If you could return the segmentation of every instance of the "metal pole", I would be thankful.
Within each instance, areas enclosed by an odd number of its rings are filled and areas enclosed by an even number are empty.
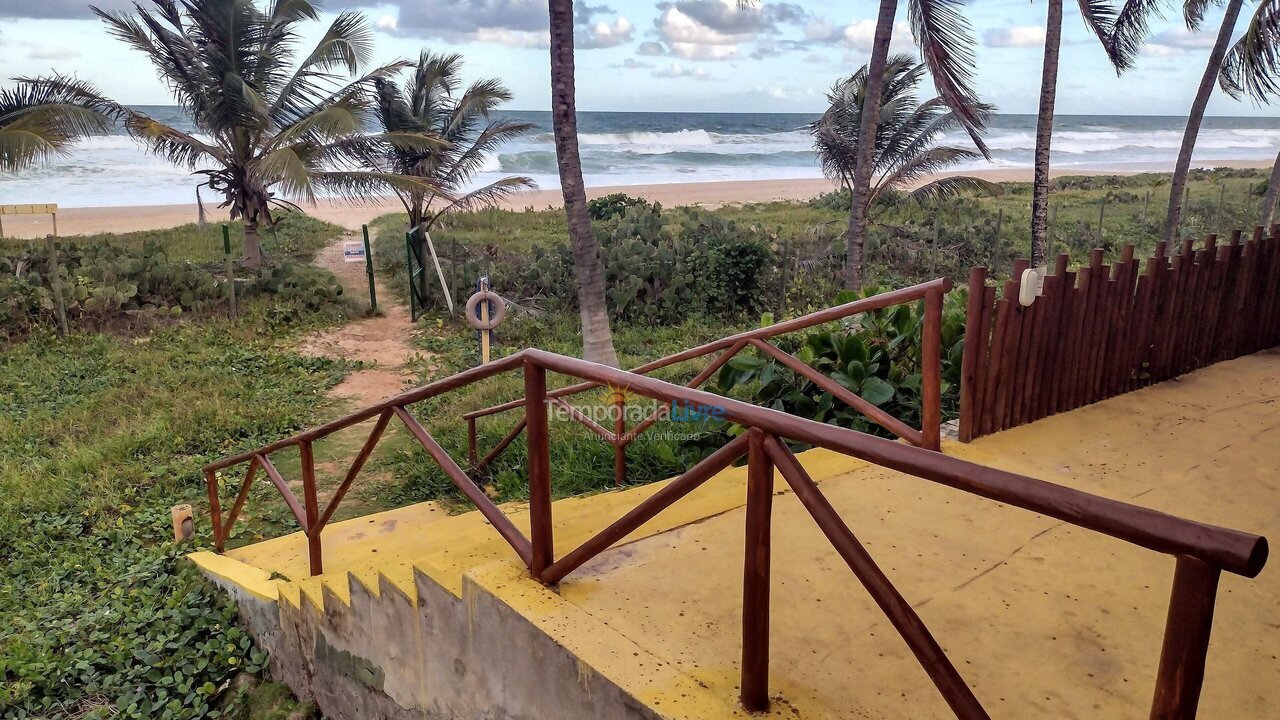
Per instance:
[[[372,313],[377,313],[378,310],[375,283],[375,276],[368,228],[367,224],[362,226],[363,242],[366,260],[366,270],[368,282],[370,301],[370,309]]]
[[[1104,229],[1105,205],[1105,200],[1099,200],[1099,215],[1097,235],[1097,245],[1101,245],[1104,241],[1105,236]]]
[[[235,275],[235,263],[232,254],[229,229],[228,224],[222,224],[222,230],[225,268],[227,277],[227,283],[230,311],[231,317],[238,317],[238,312],[235,285],[236,280]]]

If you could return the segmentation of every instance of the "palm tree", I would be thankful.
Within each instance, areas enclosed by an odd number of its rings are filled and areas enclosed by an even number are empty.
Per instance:
[[[103,100],[93,85],[68,77],[55,75],[50,77],[18,78],[16,87],[0,90],[0,172],[15,172],[49,159],[55,155],[67,153],[74,142],[83,136],[107,132],[111,129],[116,108]]]
[[[440,146],[440,140],[417,133],[358,134],[370,105],[372,84],[408,66],[399,61],[356,76],[371,54],[372,29],[361,15],[344,11],[336,17],[310,52],[298,56],[301,22],[319,19],[317,8],[310,0],[273,0],[264,11],[252,0],[153,0],[153,10],[137,6],[137,15],[93,9],[114,36],[147,55],[181,107],[198,129],[193,135],[134,110],[122,107],[126,129],[154,152],[206,179],[199,185],[222,195],[233,219],[244,218],[245,265],[256,268],[262,262],[259,223],[272,223],[272,207],[297,207],[277,193],[311,202],[326,191],[358,199],[392,187],[429,187],[426,181],[355,168],[350,159],[382,143],[422,148]]]
[[[585,359],[617,367],[618,359],[613,344],[605,297],[604,278],[599,247],[593,233],[587,207],[577,136],[576,116],[573,0],[549,0],[551,93],[551,107],[557,162],[573,257],[582,328]]]
[[[1043,61],[1035,146],[1031,227],[1031,267],[1044,268],[1047,255],[1047,230],[1049,195],[1049,172],[1062,28],[1063,0],[1048,0],[1045,47]],[[1109,41],[1115,18],[1115,10],[1098,0],[1079,0],[1079,8],[1085,24],[1099,39],[1105,48],[1110,49]],[[1119,68],[1118,61],[1113,57],[1112,62]]]
[[[938,96],[920,103],[916,91],[927,70],[910,55],[899,54],[889,57],[882,79],[880,115],[874,143],[868,143],[873,149],[873,179],[869,188],[867,205],[869,209],[887,194],[904,190],[925,176],[942,171],[959,163],[982,158],[981,152],[968,148],[935,145],[938,136],[960,126],[960,120]],[[846,187],[852,184],[859,150],[862,110],[868,91],[868,67],[864,66],[852,76],[837,83],[828,94],[829,109],[808,127],[815,140],[815,148],[826,176]],[[953,176],[938,179],[906,192],[909,197],[920,201],[974,191],[997,195],[1003,192],[999,185],[971,176]],[[995,110],[990,105],[978,104],[974,107],[981,122]]]
[[[458,54],[435,54],[425,51],[420,56],[412,76],[400,86],[390,79],[376,79],[377,115],[385,133],[419,133],[437,136],[448,144],[427,149],[390,145],[369,161],[372,170],[426,179],[433,188],[395,189],[409,216],[409,226],[429,231],[444,214],[490,205],[520,190],[537,187],[531,178],[520,176],[505,177],[475,189],[469,186],[489,155],[505,143],[535,129],[535,124],[505,119],[490,119],[490,113],[513,97],[498,79],[477,80],[459,94],[462,57]]]
[[[970,135],[979,151],[985,156],[989,153],[980,136],[984,122],[972,83],[974,66],[973,51],[974,38],[969,23],[957,10],[961,0],[908,0],[908,13],[913,35],[941,99],[953,111],[958,122]],[[852,182],[850,220],[846,243],[846,288],[860,290],[862,282],[862,254],[866,236],[871,181],[875,166],[873,148],[868,144],[858,150]],[[870,77],[885,77],[898,0],[880,0],[872,49],[867,68]],[[876,137],[880,116],[882,84],[873,82],[867,88],[862,107],[874,110],[861,115],[860,137]]]
[[[1166,242],[1174,243],[1181,221],[1182,201],[1196,141],[1203,122],[1204,113],[1216,82],[1231,97],[1238,99],[1248,96],[1265,103],[1280,90],[1280,7],[1276,0],[1260,0],[1243,35],[1232,45],[1231,40],[1243,7],[1243,0],[1227,0],[1217,35],[1189,113],[1170,188],[1171,192],[1163,237]],[[1158,0],[1127,0],[1117,19],[1112,40],[1116,52],[1127,59],[1135,57],[1147,35],[1149,16],[1160,11]],[[1196,31],[1202,24],[1211,0],[1187,0],[1183,6],[1184,20],[1189,30]],[[1263,215],[1269,219],[1270,208],[1266,208]]]

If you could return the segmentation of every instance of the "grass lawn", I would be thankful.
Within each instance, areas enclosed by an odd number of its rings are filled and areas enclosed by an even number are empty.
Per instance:
[[[253,303],[237,322],[215,317],[159,329],[142,338],[83,333],[59,341],[46,331],[0,351],[0,617],[0,717],[204,717],[220,707],[231,717],[251,717],[246,708],[262,701],[230,684],[240,672],[260,672],[267,658],[237,625],[234,607],[206,583],[181,556],[209,542],[201,466],[212,459],[261,444],[315,423],[325,413],[325,391],[349,370],[343,361],[303,357],[288,350],[291,339],[305,330],[344,319],[340,311],[304,314],[284,304]],[[284,516],[268,485],[257,490],[241,533],[278,532]],[[181,502],[197,505],[196,539],[182,545],[173,541],[168,508]]]

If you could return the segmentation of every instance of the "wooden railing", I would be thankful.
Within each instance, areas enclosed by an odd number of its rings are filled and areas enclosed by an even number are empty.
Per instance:
[[[971,272],[962,374],[960,436],[963,442],[1105,399],[1209,365],[1280,345],[1280,238],[1274,225],[1268,237],[1259,226],[1250,240],[1242,242],[1239,230],[1221,247],[1212,234],[1198,250],[1189,239],[1173,257],[1161,242],[1141,273],[1132,245],[1125,247],[1118,263],[1104,266],[1102,249],[1093,250],[1089,266],[1069,271],[1066,255],[1059,256],[1053,273],[1045,277],[1042,294],[1028,308],[1019,305],[1020,277],[1028,263],[1019,260],[999,297],[982,267]]]
[[[322,529],[394,415],[507,542],[535,580],[552,586],[621,540],[745,454],[748,464],[743,610],[741,703],[754,712],[768,707],[771,510],[776,469],[829,541],[898,631],[957,717],[970,720],[989,716],[907,600],[895,588],[790,450],[789,442],[823,448],[1111,536],[1178,559],[1151,717],[1160,720],[1194,718],[1201,687],[1218,580],[1222,570],[1254,578],[1266,562],[1269,547],[1264,537],[1200,523],[832,425],[828,425],[631,372],[531,349],[416,389],[285,440],[210,464],[205,468],[216,546],[221,551],[258,467],[264,468],[306,533],[313,575],[322,572]],[[547,390],[546,373],[558,373],[597,386],[626,387],[632,393],[661,402],[713,406],[747,431],[665,486],[572,551],[556,559],[547,412],[555,397]],[[504,372],[523,372],[530,530],[527,538],[464,472],[409,411],[410,405]],[[341,429],[377,418],[373,431],[323,513],[317,503],[312,443]],[[290,446],[301,449],[305,502],[299,503],[269,461],[269,454]],[[225,523],[221,513],[216,472],[247,463],[246,479]]]
[[[714,359],[685,386],[698,389],[737,354],[749,347],[780,363],[897,437],[917,446],[936,451],[941,448],[941,330],[944,299],[953,286],[949,278],[940,279],[869,297],[721,339],[650,362],[633,369],[633,373],[644,374],[718,353]],[[921,429],[915,429],[769,342],[773,338],[860,314],[922,300],[924,304],[921,350]],[[615,484],[620,487],[626,480],[626,447],[667,415],[671,406],[662,406],[628,431],[625,396],[620,393],[614,398],[613,429],[607,429],[563,398],[601,387],[600,383],[582,382],[550,392],[551,401],[569,417],[583,425],[615,447]],[[522,417],[485,457],[479,457],[477,422],[481,418],[523,408],[525,400],[521,399],[466,413],[463,417],[468,422],[469,458],[473,474],[482,472],[526,429],[526,420]]]

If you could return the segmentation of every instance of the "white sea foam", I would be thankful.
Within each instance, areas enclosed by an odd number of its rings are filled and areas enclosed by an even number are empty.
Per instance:
[[[805,124],[813,118],[793,115],[642,113],[580,113],[579,136],[584,176],[590,186],[758,179],[816,178],[821,176]],[[57,202],[65,206],[192,203],[199,178],[144,151],[125,135],[91,138],[77,145],[70,154],[16,176],[0,174],[0,203]],[[1171,165],[1182,142],[1182,121],[1176,118],[1082,117],[1061,116],[1053,140],[1053,162],[1060,167]],[[486,155],[476,182],[490,182],[507,174],[526,174],[548,189],[558,185],[554,144],[548,113],[516,113],[520,119],[532,121],[541,129]],[[1209,119],[1197,142],[1196,157],[1201,160],[1272,159],[1280,145],[1280,119]],[[993,159],[969,162],[956,169],[1030,167],[1035,143],[1035,118],[1028,116],[998,116],[985,136]],[[968,136],[952,131],[940,141],[968,147]],[[181,119],[172,108],[166,122]]]

